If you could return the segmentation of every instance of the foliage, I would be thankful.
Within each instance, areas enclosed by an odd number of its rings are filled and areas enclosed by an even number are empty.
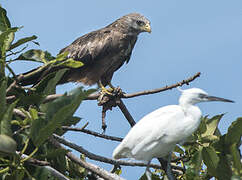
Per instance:
[[[84,65],[70,58],[66,58],[66,54],[61,54],[56,57],[52,56],[49,52],[36,49],[32,49],[25,52],[26,46],[22,49],[20,47],[26,45],[26,43],[33,42],[37,37],[34,35],[20,39],[14,42],[15,33],[21,28],[13,27],[12,28],[5,9],[0,8],[0,104],[0,179],[23,179],[28,177],[30,179],[57,179],[51,176],[51,173],[48,168],[37,166],[27,162],[28,158],[32,157],[40,160],[49,162],[51,166],[56,168],[60,172],[70,178],[76,179],[82,176],[85,177],[86,173],[83,168],[67,159],[65,155],[68,152],[61,149],[57,149],[49,143],[48,139],[53,133],[62,134],[61,126],[66,124],[70,126],[79,122],[81,118],[73,116],[76,110],[79,106],[84,98],[95,90],[84,90],[81,86],[46,104],[43,100],[50,94],[55,93],[55,88],[57,83],[65,72],[65,69],[52,74],[44,79],[34,87],[25,89],[19,86],[10,86],[17,81],[13,70],[9,67],[9,63],[16,61],[35,61],[44,63],[43,67],[52,66],[64,66],[76,68]],[[12,73],[12,77],[6,77],[5,72],[6,67]],[[8,101],[6,97],[15,96],[14,101]],[[24,116],[19,116],[15,111],[21,112]],[[26,158],[26,154],[30,156]],[[20,52],[16,49],[21,49]]]
[[[68,54],[61,54],[56,57],[52,56],[49,52],[38,49],[32,49],[25,51],[27,43],[33,42],[38,45],[34,40],[38,38],[34,35],[17,40],[15,40],[15,33],[22,28],[16,27],[12,27],[7,16],[6,10],[0,7],[0,179],[57,179],[51,175],[51,171],[43,166],[37,166],[28,162],[29,157],[49,163],[54,168],[70,179],[84,179],[87,175],[87,171],[79,165],[66,158],[67,151],[55,147],[50,143],[49,139],[53,133],[61,135],[66,132],[61,129],[62,125],[69,126],[74,125],[80,121],[81,117],[75,117],[74,114],[81,103],[93,90],[84,91],[82,87],[77,88],[50,102],[46,103],[45,98],[49,95],[55,93],[56,85],[65,72],[65,69],[49,75],[43,79],[36,85],[30,88],[24,88],[20,86],[13,86],[17,81],[15,73],[8,65],[15,61],[33,61],[43,63],[42,69],[51,66],[63,66],[75,68],[82,67],[82,63],[66,57]],[[211,118],[206,117],[202,118],[199,128],[183,146],[177,146],[173,155],[173,159],[178,159],[175,164],[185,168],[185,173],[178,171],[177,179],[209,179],[213,177],[217,179],[239,179],[242,175],[242,170],[241,157],[239,149],[241,143],[242,127],[242,118],[239,118],[231,124],[226,134],[222,135],[217,127],[223,115],[219,115]],[[155,170],[151,179],[166,179],[163,170]],[[25,77],[34,75],[39,69],[25,75]],[[11,76],[6,76],[6,68],[11,74]],[[115,173],[122,174],[120,169]],[[140,179],[147,179],[143,175]],[[14,96],[14,99],[8,98]]]

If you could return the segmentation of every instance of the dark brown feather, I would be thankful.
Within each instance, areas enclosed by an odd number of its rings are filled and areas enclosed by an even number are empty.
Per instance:
[[[141,19],[149,24],[149,22],[146,18],[138,14],[134,13],[122,17],[111,24],[103,28],[96,31],[91,32],[78,38],[71,44],[65,48],[60,51],[60,53],[69,52],[68,57],[78,61],[84,62],[84,66],[80,68],[70,68],[64,75],[58,84],[62,84],[68,82],[81,82],[87,85],[92,85],[96,83],[100,80],[105,87],[111,80],[114,72],[120,68],[124,63],[129,61],[132,51],[137,39],[138,34],[145,31],[136,28],[136,19]],[[58,70],[59,68],[49,71],[52,72]]]
[[[61,83],[65,83],[66,81],[70,81],[81,82],[85,84],[90,85],[94,84],[101,80],[102,84],[105,86],[110,82],[114,72],[122,66],[124,62],[130,60],[131,53],[137,38],[137,36],[131,36],[124,34],[120,31],[116,31],[109,27],[93,32],[83,36],[79,38],[75,41],[69,46],[61,50],[60,53],[65,52],[69,52],[69,56],[76,60],[84,62],[84,66],[80,68],[68,70],[64,76]]]

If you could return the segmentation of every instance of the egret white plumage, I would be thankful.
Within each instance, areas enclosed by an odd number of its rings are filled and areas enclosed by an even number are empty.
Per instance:
[[[146,175],[149,180],[151,179],[151,173],[149,169],[149,164],[153,158],[160,158],[169,155],[177,144],[185,141],[185,139],[192,135],[193,132],[198,128],[202,114],[200,109],[194,105],[200,102],[215,101],[232,102],[234,101],[230,100],[213,96],[209,96],[204,90],[197,88],[190,88],[192,89],[183,90],[181,95],[179,99],[179,105],[169,105],[158,109],[152,112],[145,116],[131,129],[123,140],[116,148],[113,152],[113,159],[128,158],[133,158],[137,160],[141,160],[147,162]],[[170,165],[170,155],[168,159],[167,170],[171,172]]]

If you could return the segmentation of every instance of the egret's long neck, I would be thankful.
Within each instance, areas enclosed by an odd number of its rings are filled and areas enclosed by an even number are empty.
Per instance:
[[[193,106],[197,103],[198,103],[195,99],[188,97],[190,96],[182,95],[179,100],[179,105],[183,107],[186,107]]]
[[[187,127],[187,131],[193,133],[198,127],[200,123],[200,119],[202,115],[202,113],[198,106],[194,105],[199,102],[194,99],[186,96],[181,96],[179,100],[179,106],[183,109],[185,116],[190,117],[186,119],[189,121]]]

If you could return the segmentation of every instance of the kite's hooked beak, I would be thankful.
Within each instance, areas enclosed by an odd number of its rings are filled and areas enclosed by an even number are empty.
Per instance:
[[[143,26],[143,30],[146,32],[152,33],[151,32],[151,28],[150,24],[145,24],[147,25]]]

